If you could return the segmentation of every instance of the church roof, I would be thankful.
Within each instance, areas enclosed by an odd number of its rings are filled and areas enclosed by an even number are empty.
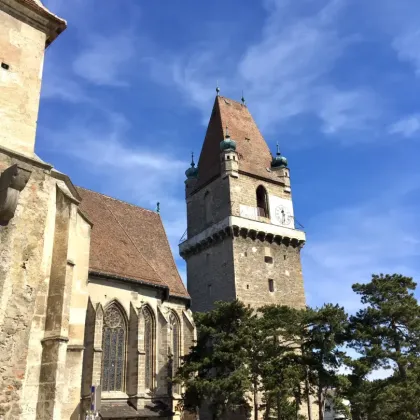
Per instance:
[[[217,96],[215,100],[200,156],[198,164],[198,179],[197,186],[198,188],[204,185],[220,174],[220,143],[224,138],[226,127],[228,127],[230,137],[235,141],[237,146],[236,150],[239,156],[239,168],[241,172],[245,172],[259,177],[276,180],[276,176],[267,169],[271,167],[272,156],[267,144],[264,139],[247,106],[238,102],[222,96]]]
[[[157,286],[168,287],[170,295],[182,297],[189,297],[175,264],[161,218],[158,213],[79,187],[76,188],[82,199],[80,207],[83,212],[93,224],[91,235],[90,264],[89,271],[95,273],[142,282]]]

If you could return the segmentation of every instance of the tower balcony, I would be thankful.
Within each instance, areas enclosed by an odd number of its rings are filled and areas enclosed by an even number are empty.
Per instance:
[[[291,246],[300,248],[304,246],[306,239],[305,232],[301,230],[279,226],[258,221],[236,216],[228,216],[227,218],[209,227],[195,236],[186,239],[179,244],[179,249],[180,255],[184,258],[191,254],[197,253],[215,243],[222,240],[227,237],[235,237],[250,238],[253,240],[266,241],[270,243],[285,244]]]

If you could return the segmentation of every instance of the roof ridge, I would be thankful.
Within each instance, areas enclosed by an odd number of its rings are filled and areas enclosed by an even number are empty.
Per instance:
[[[112,211],[112,209],[107,205],[106,201],[102,199],[102,196],[101,198],[108,210],[112,215],[115,220],[118,224],[126,236],[130,241],[136,250],[146,263],[156,274],[158,279],[160,279],[162,283],[166,284],[165,283],[164,281],[156,270],[149,262],[145,257],[140,251],[134,241],[128,233],[124,228],[118,219]]]
[[[217,98],[221,98],[222,99],[231,101],[237,104],[245,107],[246,109],[247,107],[247,105],[242,103],[238,101],[222,95],[218,95]]]
[[[124,200],[121,200],[111,196],[83,187],[79,186],[76,186],[76,187],[99,195],[113,200],[136,208],[145,211],[149,212],[156,215],[156,216],[161,217],[158,213],[154,211]]]

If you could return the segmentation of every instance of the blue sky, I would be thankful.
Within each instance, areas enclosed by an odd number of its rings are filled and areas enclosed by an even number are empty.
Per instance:
[[[306,228],[307,242],[302,252],[308,303],[339,302],[352,311],[358,307],[358,297],[351,292],[351,283],[369,280],[372,273],[402,273],[417,278],[420,268],[420,170],[418,166],[420,126],[420,3],[416,0],[233,0],[229,1],[107,0],[44,0],[47,7],[69,21],[69,27],[47,51],[38,130],[37,154],[70,176],[74,183],[151,209],[160,201],[162,217],[181,273],[185,277],[185,267],[177,252],[177,244],[186,227],[184,195],[184,171],[188,168],[191,151],[200,152],[218,81],[223,95],[239,100],[243,89],[250,110],[272,150],[278,140],[290,166],[296,218]]]

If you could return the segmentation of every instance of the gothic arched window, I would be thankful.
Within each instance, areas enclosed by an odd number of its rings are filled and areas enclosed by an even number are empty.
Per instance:
[[[172,376],[173,378],[176,374],[180,365],[180,324],[179,319],[176,314],[172,312],[170,315],[170,323],[171,339],[170,343],[171,347],[172,363]],[[179,388],[179,384],[174,385],[174,391],[179,394],[180,392]]]
[[[155,331],[154,324],[154,320],[153,315],[150,309],[145,306],[142,310],[143,321],[144,343],[144,383],[146,389],[153,389],[154,380],[154,332]]]
[[[261,185],[256,189],[257,209],[258,215],[264,217],[269,217],[268,198],[267,192],[265,188]]]
[[[102,350],[103,348],[102,377],[102,391],[124,391],[124,386],[126,339],[127,332],[125,319],[122,310],[117,303],[113,302],[106,308],[104,316]]]

